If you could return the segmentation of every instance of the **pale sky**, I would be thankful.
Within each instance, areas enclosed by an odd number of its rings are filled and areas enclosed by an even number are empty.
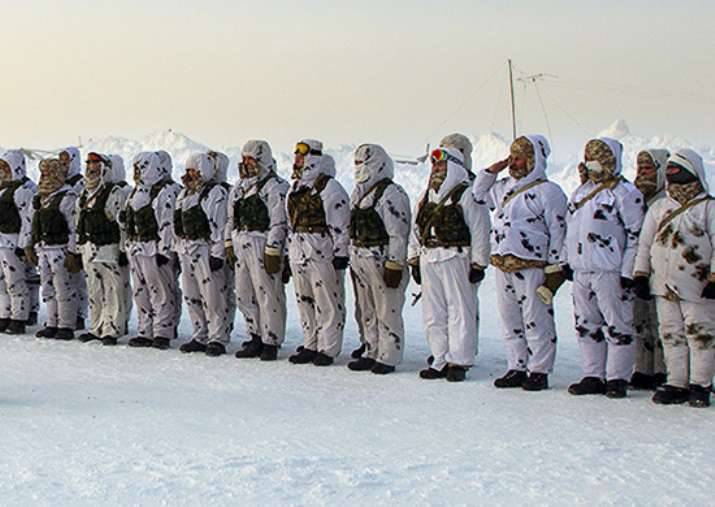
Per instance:
[[[0,85],[0,146],[56,147],[76,142],[78,136],[141,136],[156,129],[171,128],[212,146],[239,144],[249,138],[267,138],[277,150],[288,150],[299,137],[317,137],[329,144],[379,142],[395,153],[421,153],[425,143],[453,131],[477,134],[495,131],[510,136],[506,59],[513,58],[517,76],[541,72],[556,75],[538,84],[551,125],[555,150],[578,145],[616,119],[625,118],[637,135],[676,134],[702,144],[715,145],[715,2],[711,0],[648,1],[582,0],[479,1],[453,0],[270,1],[212,0],[159,1],[0,0],[3,26],[0,32],[4,71]],[[519,131],[547,133],[546,123],[534,89],[516,85]]]

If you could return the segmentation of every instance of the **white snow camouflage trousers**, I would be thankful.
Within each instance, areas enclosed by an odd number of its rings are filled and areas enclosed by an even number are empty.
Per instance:
[[[388,289],[383,280],[384,259],[372,256],[351,255],[351,274],[355,295],[356,318],[361,336],[367,346],[363,356],[389,366],[396,366],[402,361],[405,343],[404,323],[402,313],[405,300],[405,292],[409,279],[408,271],[404,268],[400,287]]]
[[[271,275],[265,271],[263,259],[265,240],[261,238],[241,236],[238,241],[233,242],[234,250],[236,254],[235,275],[236,302],[245,320],[248,332],[260,336],[265,345],[281,346],[285,337],[287,314],[285,288],[281,278],[281,272]]]
[[[496,269],[497,304],[500,316],[507,353],[508,370],[514,370],[548,374],[552,371],[555,360],[557,343],[553,306],[544,304],[535,292],[544,280],[544,269],[530,268],[509,273]]]
[[[174,338],[176,320],[181,304],[181,300],[177,299],[176,272],[178,268],[173,258],[164,266],[158,266],[155,256],[134,255],[130,260],[131,273],[134,299],[137,313],[138,329],[138,336],[151,339],[156,338]]]
[[[115,264],[108,264],[97,262],[90,262],[85,264],[85,270],[87,277],[87,283],[89,299],[90,320],[88,329],[91,334],[100,338],[108,336],[117,338],[125,334],[126,316],[126,298],[124,281],[122,277],[121,268]]]
[[[79,274],[69,273],[64,266],[66,248],[59,248],[45,249],[39,248],[37,253],[41,280],[43,302],[46,304],[46,326],[74,330],[78,314],[79,298],[78,289],[79,285],[76,279],[81,275]]]
[[[663,297],[655,297],[667,372],[667,384],[674,386],[684,388],[691,384],[710,386],[715,372],[715,301],[700,303],[685,301],[670,301]]]
[[[28,318],[30,310],[30,302],[28,296],[29,293],[25,275],[26,265],[16,254],[13,248],[0,248],[0,318],[16,320],[24,322]]]
[[[25,278],[29,293],[29,301],[30,307],[29,311],[32,312],[39,313],[40,307],[40,279],[37,267],[29,265],[25,265]]]
[[[209,264],[209,257],[207,249],[199,249],[190,255],[184,254],[179,254],[182,271],[182,280],[183,296],[193,328],[191,339],[204,344],[216,342],[226,345],[230,340],[228,332],[227,301],[226,295],[222,291],[225,285],[223,267],[215,271],[211,271]]]
[[[291,263],[295,293],[304,337],[304,348],[313,351],[321,352],[334,358],[341,353],[346,315],[344,281],[345,272],[341,270],[335,270],[331,262],[320,262],[308,261],[303,264]]]
[[[634,303],[634,325],[636,336],[635,371],[643,374],[650,375],[666,373],[665,367],[662,343],[659,336],[656,303],[654,300],[646,300],[636,297]]]
[[[620,274],[616,272],[591,272],[575,271],[573,283],[573,300],[575,316],[575,329],[578,335],[584,377],[594,377],[609,380],[630,380],[634,366],[635,344],[633,324],[633,304],[635,297],[632,291],[622,289],[620,283]]]
[[[479,285],[469,283],[470,262],[466,257],[455,256],[446,260],[435,262],[427,262],[420,258],[420,266],[422,281],[422,300],[423,318],[427,340],[434,360],[431,367],[439,371],[443,370],[448,364],[469,367],[473,365],[478,345],[476,340],[478,320],[477,312],[478,304],[477,297]]]

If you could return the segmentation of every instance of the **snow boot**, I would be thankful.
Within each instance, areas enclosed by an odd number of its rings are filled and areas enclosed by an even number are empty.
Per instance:
[[[58,328],[56,333],[54,337],[55,339],[60,340],[69,341],[74,339],[74,332],[72,329],[68,328]]]
[[[606,397],[613,399],[618,399],[625,398],[627,394],[628,381],[621,379],[614,379],[606,382]]]
[[[36,337],[43,338],[54,338],[57,333],[58,329],[59,328],[53,327],[44,327],[44,328],[37,331],[35,335]]]
[[[27,326],[33,326],[37,325],[38,319],[38,313],[36,312],[30,312],[27,320],[26,323]]]
[[[262,351],[263,345],[261,336],[256,334],[252,334],[250,342],[243,342],[248,344],[234,354],[236,358],[251,358],[260,357]]]
[[[318,352],[307,349],[303,347],[299,347],[298,353],[289,357],[289,362],[296,364],[306,364],[311,363],[316,356]]]
[[[95,340],[99,340],[100,338],[95,335],[91,333],[84,333],[78,336],[78,340],[83,343],[84,343]]]
[[[152,347],[156,349],[162,350],[166,350],[170,348],[170,339],[161,337],[156,337],[152,342]]]
[[[573,395],[606,394],[606,384],[602,379],[595,377],[584,377],[580,382],[569,385],[568,392]]]
[[[654,375],[650,375],[642,373],[636,371],[632,376],[630,381],[630,385],[633,389],[642,390],[651,390],[655,389],[655,380]]]
[[[658,388],[652,399],[653,402],[657,404],[667,405],[676,404],[682,404],[689,401],[690,393],[688,389],[664,384]]]
[[[351,352],[351,358],[356,359],[357,359],[361,358],[366,349],[366,344],[362,343],[359,347]]]
[[[6,334],[13,335],[20,335],[26,333],[26,322],[19,320],[11,320],[9,325],[5,331]]]
[[[429,380],[446,378],[447,372],[447,367],[440,371],[430,367],[420,371],[419,374],[420,378]]]
[[[225,354],[226,350],[225,346],[221,343],[216,341],[211,341],[206,347],[206,355],[212,357],[217,357]]]
[[[260,355],[260,361],[275,361],[277,358],[278,346],[272,345],[263,344],[262,349]]]
[[[710,393],[713,386],[708,386],[704,387],[696,384],[690,384],[689,389],[689,394],[688,401],[690,406],[695,407],[702,408],[710,406]]]
[[[315,356],[312,362],[314,366],[329,366],[333,364],[335,359],[319,351]]]
[[[78,316],[76,321],[76,325],[75,329],[78,330],[84,330],[85,328],[85,323],[84,318],[83,318],[80,316]]]
[[[4,333],[10,325],[11,319],[0,319],[0,333]]]
[[[533,392],[548,389],[548,375],[545,373],[537,373],[533,372],[529,374],[527,379],[523,382],[522,387],[523,390]]]
[[[374,359],[366,358],[362,357],[354,361],[348,362],[348,368],[353,371],[366,371],[370,370],[374,367],[376,363]]]
[[[660,386],[665,384],[667,381],[667,377],[666,373],[657,373],[653,376],[654,378],[654,389],[655,389]]]
[[[451,365],[446,368],[447,372],[446,373],[446,380],[450,382],[461,382],[465,380],[467,368],[460,366],[455,365]]]
[[[496,379],[493,383],[495,387],[500,388],[515,388],[522,387],[527,380],[527,374],[525,371],[515,370],[508,370],[505,375],[501,377]]]
[[[378,375],[383,375],[391,373],[395,371],[395,366],[387,365],[379,362],[375,362],[374,366],[372,367],[371,372]]]
[[[128,345],[131,347],[141,348],[150,347],[153,345],[153,340],[149,338],[139,336],[133,338],[129,340]]]
[[[207,345],[204,344],[195,340],[191,340],[191,341],[180,346],[179,350],[183,353],[187,353],[204,352],[204,354],[207,350]]]
[[[109,336],[105,336],[103,337],[102,337],[101,341],[104,346],[113,346],[117,345],[118,339],[115,337]]]

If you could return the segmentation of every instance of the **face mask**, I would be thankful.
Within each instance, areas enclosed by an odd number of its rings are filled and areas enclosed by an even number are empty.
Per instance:
[[[369,169],[366,164],[361,164],[356,167],[354,176],[356,183],[361,184],[367,182],[370,177]]]
[[[669,172],[666,173],[666,179],[668,183],[673,184],[688,184],[697,181],[698,179],[696,176],[685,169],[679,168],[678,172],[673,173]]]
[[[585,161],[585,166],[588,173],[603,174],[604,170],[600,162],[598,161],[587,161],[586,163]]]

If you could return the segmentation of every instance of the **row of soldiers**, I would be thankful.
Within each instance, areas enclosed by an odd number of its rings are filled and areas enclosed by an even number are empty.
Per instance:
[[[348,366],[352,371],[393,372],[405,353],[403,311],[409,271],[421,290],[425,331],[431,354],[420,378],[462,381],[474,361],[478,343],[478,290],[489,264],[495,268],[496,296],[507,351],[508,371],[494,382],[497,388],[547,389],[556,354],[553,296],[566,279],[572,281],[575,322],[582,358],[583,378],[568,388],[573,395],[604,394],[611,398],[625,398],[628,386],[657,389],[653,401],[708,406],[715,365],[715,269],[712,244],[715,237],[715,216],[701,158],[694,151],[645,150],[638,155],[635,183],[622,177],[622,144],[603,137],[587,142],[579,169],[580,185],[569,198],[546,174],[550,145],[542,135],[521,136],[512,143],[509,156],[474,174],[471,168],[472,145],[464,135],[452,134],[432,153],[430,178],[412,211],[407,193],[394,180],[394,163],[380,145],[363,144],[354,151],[354,189],[350,197],[335,177],[335,163],[318,140],[305,139],[296,144],[291,183],[279,177],[269,144],[255,139],[243,147],[237,183],[227,184],[228,157],[218,152],[192,154],[186,162],[181,185],[172,180],[172,160],[166,152],[142,152],[133,159],[134,189],[125,184],[121,157],[88,153],[84,177],[74,181],[81,167],[78,149],[71,148],[41,162],[38,188],[26,177],[24,153],[10,150],[0,158],[0,332],[23,333],[32,309],[31,270],[38,265],[48,317],[37,337],[73,339],[83,291],[88,289],[90,326],[79,339],[113,345],[127,332],[132,299],[137,311],[138,329],[129,346],[167,349],[177,334],[182,295],[193,327],[192,339],[179,348],[184,353],[224,354],[232,332],[236,306],[243,314],[249,337],[235,356],[275,361],[286,331],[286,285],[292,277],[304,340],[289,362],[329,366],[341,352],[346,314],[345,275],[348,270],[355,294],[355,312],[361,343]]]

